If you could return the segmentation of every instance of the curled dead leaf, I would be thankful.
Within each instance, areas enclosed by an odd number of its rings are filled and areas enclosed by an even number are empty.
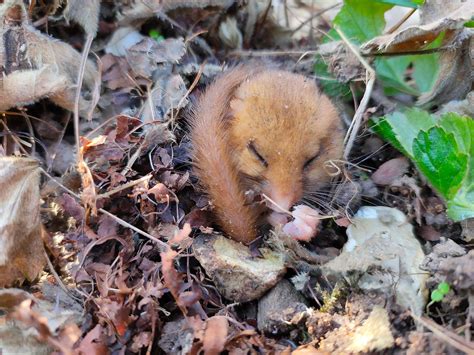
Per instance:
[[[59,106],[72,111],[74,107],[77,77],[82,56],[68,44],[54,39],[38,31],[28,23],[27,12],[23,2],[15,0],[10,0],[0,6],[0,23],[6,23],[0,29],[0,66],[3,75],[0,76],[0,110],[7,110],[13,107],[29,105],[43,98],[48,98]],[[83,81],[84,93],[93,90],[97,71],[96,66],[89,60],[86,65]],[[79,104],[79,111],[82,116],[87,115],[92,103],[82,95]],[[17,15],[14,20],[8,20],[13,12]]]
[[[470,1],[453,0],[449,2],[439,0],[435,0],[426,3],[421,9],[421,25],[411,26],[394,32],[394,33],[377,37],[362,46],[360,51],[364,54],[402,54],[408,52],[422,51],[441,35],[443,35],[441,46],[442,50],[439,61],[440,67],[440,73],[431,91],[425,93],[418,98],[417,105],[424,105],[430,103],[444,103],[456,99],[463,98],[471,90],[472,82],[471,38],[473,33],[472,29],[463,27],[465,23],[471,20],[474,13],[474,3]]]

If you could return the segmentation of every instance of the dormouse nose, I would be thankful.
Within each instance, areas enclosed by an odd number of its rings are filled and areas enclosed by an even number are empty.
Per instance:
[[[267,201],[267,205],[273,210],[277,212],[281,212],[288,211],[300,198],[299,194],[297,191],[290,189],[284,189],[280,190],[270,190],[268,196],[272,201]]]

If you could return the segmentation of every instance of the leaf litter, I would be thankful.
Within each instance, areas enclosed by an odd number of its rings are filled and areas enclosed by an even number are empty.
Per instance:
[[[472,317],[472,227],[471,174],[472,146],[468,129],[472,123],[470,57],[472,5],[454,0],[448,9],[438,1],[410,4],[420,15],[421,22],[410,26],[387,24],[384,15],[397,1],[320,1],[287,1],[284,5],[257,1],[186,1],[138,2],[58,1],[49,4],[9,0],[0,4],[0,85],[2,120],[1,168],[18,177],[4,180],[2,208],[9,209],[8,201],[15,201],[18,213],[5,222],[19,225],[14,235],[1,233],[2,267],[19,265],[20,275],[8,271],[4,285],[23,287],[3,289],[0,299],[0,334],[19,334],[8,346],[17,350],[27,343],[42,351],[66,353],[222,353],[338,353],[375,351],[428,352],[473,349],[468,326]],[[343,117],[351,117],[365,88],[365,70],[359,58],[363,56],[374,66],[377,77],[371,98],[361,109],[362,131],[341,171],[342,181],[332,190],[322,192],[315,206],[297,206],[283,232],[278,230],[261,245],[241,248],[222,236],[212,222],[212,207],[197,186],[191,170],[190,147],[185,120],[203,89],[227,64],[248,61],[251,55],[285,69],[316,76],[326,93],[345,93],[336,99]],[[362,221],[361,205],[385,206],[404,221],[395,228],[415,230],[408,239],[409,247],[401,247],[386,216],[370,222]],[[385,263],[368,252],[347,256],[354,230],[368,228],[373,223],[378,229],[366,250],[379,250]],[[85,63],[80,96],[75,98],[85,35],[95,37],[89,58]],[[433,290],[445,281],[451,288],[442,301],[426,305],[425,290]],[[80,151],[74,136],[71,118],[76,106],[80,117]],[[377,244],[389,234],[395,243],[393,247]],[[64,160],[53,169],[51,151]],[[346,269],[327,271],[338,259]],[[419,103],[428,111],[401,109]],[[414,289],[406,277],[423,278]],[[421,260],[410,262],[408,255],[416,250]],[[78,166],[71,165],[78,151],[83,156]],[[436,118],[431,108],[444,104]],[[349,40],[360,55],[347,50]],[[394,145],[384,144],[373,131]],[[37,163],[44,175],[39,182]],[[341,39],[333,25],[348,38]],[[30,228],[34,236],[20,233]],[[35,167],[25,171],[23,162]],[[6,318],[14,328],[4,327]],[[93,97],[100,83],[100,96]],[[409,298],[416,307],[406,307]],[[301,244],[287,234],[305,241]]]

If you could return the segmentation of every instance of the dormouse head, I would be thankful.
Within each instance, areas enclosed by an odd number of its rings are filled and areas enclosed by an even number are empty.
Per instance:
[[[246,181],[250,181],[286,211],[308,192],[315,191],[329,181],[330,177],[325,162],[340,159],[343,145],[343,129],[336,109],[327,97],[321,94],[312,80],[303,76],[283,71],[272,70],[259,73],[242,83],[236,91],[235,96],[230,103],[232,117],[230,121],[230,142],[235,162]]]

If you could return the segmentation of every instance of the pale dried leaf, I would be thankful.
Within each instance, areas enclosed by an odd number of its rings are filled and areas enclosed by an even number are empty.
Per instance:
[[[54,39],[38,31],[28,24],[28,19],[24,8],[11,1],[0,8],[0,21],[7,24],[0,28],[0,64],[3,74],[0,78],[1,110],[6,110],[12,107],[26,105],[47,97],[60,106],[70,110],[74,109],[77,77],[82,56],[68,44]],[[83,81],[83,87],[85,91],[91,91],[94,87],[97,70],[92,62],[88,61],[86,65]],[[90,109],[91,103],[82,96],[79,105],[79,111],[81,115],[86,115]],[[2,16],[11,16],[12,11],[16,16],[15,21],[9,21]]]
[[[43,97],[47,97],[63,89],[67,84],[67,78],[57,74],[56,70],[50,66],[46,66],[37,70],[27,70],[14,72],[4,77],[0,82],[0,88],[2,99],[0,102],[0,110],[7,110],[12,107],[19,106],[23,106],[31,104]]]
[[[150,95],[143,106],[143,112],[140,119],[145,123],[153,121],[164,121],[171,117],[174,112],[184,107],[188,103],[188,99],[185,97],[187,89],[185,84],[180,75],[174,74],[162,75],[155,83]]]
[[[238,29],[237,21],[235,17],[228,17],[226,20],[221,22],[219,26],[219,30],[218,33],[221,40],[228,48],[233,49],[238,49],[242,48],[243,39],[242,34],[239,28]]]
[[[105,48],[105,52],[117,56],[125,56],[128,49],[142,41],[145,37],[137,31],[134,27],[130,27],[126,26],[118,29],[114,32],[111,38],[108,42]]]
[[[83,160],[77,164],[77,170],[81,177],[82,184],[82,188],[81,199],[84,205],[91,209],[92,215],[97,215],[97,196],[94,181],[90,170],[86,163]]]
[[[33,280],[42,269],[44,262],[43,245],[41,236],[43,231],[40,220],[39,209],[40,198],[39,189],[39,171],[37,161],[26,158],[4,157],[0,159],[0,207],[0,287],[4,287],[18,281],[22,282],[24,279]]]
[[[83,28],[86,33],[95,37],[98,29],[99,16],[100,8],[100,0],[68,0],[66,8],[64,11],[64,16],[68,21],[71,20],[79,24]]]

